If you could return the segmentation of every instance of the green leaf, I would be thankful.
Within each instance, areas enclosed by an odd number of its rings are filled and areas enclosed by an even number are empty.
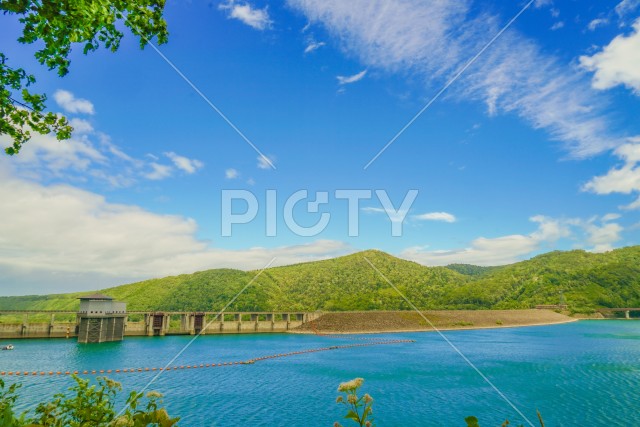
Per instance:
[[[465,422],[467,423],[467,427],[480,427],[477,418],[473,416],[470,416],[465,418]]]
[[[351,410],[349,410],[345,416],[344,417],[344,418],[349,419],[351,419],[357,422],[360,422],[360,419],[358,415],[355,411]]]

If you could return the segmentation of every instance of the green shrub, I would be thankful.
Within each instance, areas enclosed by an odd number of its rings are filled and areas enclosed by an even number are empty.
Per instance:
[[[162,395],[153,391],[146,394],[146,405],[143,405],[141,393],[131,392],[127,401],[126,409],[120,414],[115,411],[114,403],[117,395],[122,389],[121,384],[106,377],[97,377],[97,384],[92,385],[90,381],[73,376],[76,383],[73,387],[69,388],[70,398],[64,393],[55,394],[51,402],[40,403],[36,408],[33,414],[24,413],[17,416],[14,409],[15,403],[18,397],[17,391],[21,385],[15,383],[6,388],[4,381],[0,380],[0,426],[7,427],[144,427],[148,426],[161,427],[171,427],[177,424],[179,418],[171,418],[165,409],[160,407]]]

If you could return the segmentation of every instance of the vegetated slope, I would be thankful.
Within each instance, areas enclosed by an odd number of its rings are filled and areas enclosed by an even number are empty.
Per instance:
[[[584,251],[552,252],[521,262],[506,266],[487,268],[472,266],[427,267],[372,250],[332,259],[273,268],[264,271],[247,288],[228,309],[229,311],[278,310],[404,310],[411,308],[396,291],[394,286],[420,309],[530,308],[538,304],[556,304],[564,300],[576,311],[602,307],[640,306],[640,245],[600,254],[589,253]],[[203,311],[219,311],[253,279],[257,273],[228,269],[217,269],[145,281],[106,289],[101,292],[128,303],[128,310]],[[19,309],[42,310],[76,310],[80,293],[70,294],[0,298],[0,310]]]
[[[5,310],[52,310],[75,311],[79,305],[77,298],[82,295],[88,293],[75,293],[71,294],[32,295],[24,296],[0,297],[0,311]]]
[[[558,251],[547,253],[528,260],[496,269],[454,290],[446,296],[448,301],[440,301],[446,306],[454,306],[458,308],[525,308],[541,304],[557,304],[565,300],[573,310],[579,310],[598,307],[640,307],[640,246],[620,248],[610,252],[596,254],[578,250],[564,252]]]
[[[450,269],[464,275],[473,276],[478,276],[486,274],[501,267],[485,266],[480,266],[469,264],[451,264],[446,266],[446,268]]]
[[[148,280],[101,290],[99,292],[113,297],[118,300],[128,302],[128,311],[146,311],[163,310],[180,311],[184,310],[197,311],[209,311],[220,310],[251,280],[254,275],[244,271],[228,269],[214,269],[195,273]],[[78,296],[92,292],[44,296],[6,297],[0,298],[0,310],[17,309],[50,310],[76,310],[79,306]],[[235,310],[254,310],[267,306],[267,294],[269,287],[268,283],[263,286],[250,286],[234,304]]]

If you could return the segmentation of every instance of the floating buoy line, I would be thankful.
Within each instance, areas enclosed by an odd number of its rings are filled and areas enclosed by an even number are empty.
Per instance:
[[[349,344],[309,349],[258,357],[246,360],[218,363],[210,363],[191,365],[183,365],[163,368],[152,367],[125,369],[113,369],[61,371],[0,371],[0,376],[14,376],[18,377],[25,376],[39,377],[80,375],[129,374],[163,371],[174,371],[211,368],[219,367],[243,365],[249,365],[268,360],[312,353],[352,348],[408,343],[412,343],[416,340],[400,339],[394,340],[372,340],[365,343]],[[320,335],[326,337],[334,337],[329,335]]]

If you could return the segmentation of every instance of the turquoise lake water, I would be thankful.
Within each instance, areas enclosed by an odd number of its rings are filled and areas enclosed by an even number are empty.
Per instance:
[[[357,377],[365,378],[364,390],[373,396],[376,423],[380,426],[464,426],[464,416],[478,415],[482,426],[498,426],[506,417],[514,424],[525,423],[477,373],[435,333],[404,333],[367,336],[376,338],[415,339],[414,343],[331,350],[263,361],[253,364],[164,372],[150,388],[165,393],[165,402],[171,415],[181,416],[180,426],[332,426],[334,421],[341,421],[342,407],[335,403],[338,383]],[[563,325],[504,329],[445,332],[446,336],[533,422],[538,408],[543,415],[547,426],[640,426],[640,321],[582,321]],[[127,338],[124,342],[95,345],[80,345],[71,340],[14,340],[15,351],[0,351],[0,371],[28,371],[114,369],[164,366],[192,337]],[[250,335],[204,336],[197,339],[174,364],[181,365],[246,360],[266,355],[346,344],[349,340],[305,335]],[[64,377],[3,377],[8,382],[23,382],[20,405],[24,409],[71,385],[72,380]],[[154,374],[150,373],[112,374],[128,390],[143,387]]]

